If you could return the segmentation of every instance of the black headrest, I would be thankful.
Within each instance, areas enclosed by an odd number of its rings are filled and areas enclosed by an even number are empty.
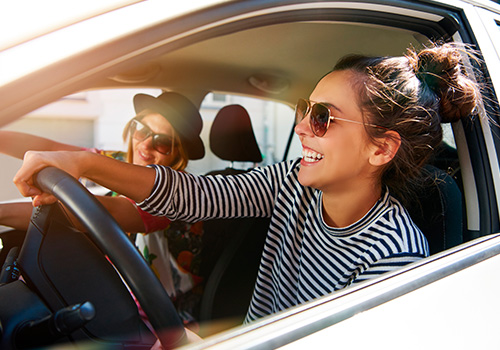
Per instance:
[[[223,160],[232,161],[250,162],[257,163],[262,161],[262,155],[256,141],[249,115],[245,108],[240,105],[230,105],[222,108],[218,113],[215,118],[210,131],[210,148],[215,155]]]
[[[423,170],[423,188],[406,206],[409,213],[413,221],[427,238],[431,255],[463,243],[463,218],[462,195],[461,191],[454,179],[443,170],[429,164],[426,164]]]

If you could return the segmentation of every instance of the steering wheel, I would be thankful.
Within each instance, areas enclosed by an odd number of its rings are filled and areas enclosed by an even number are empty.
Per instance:
[[[139,302],[162,345],[166,349],[181,345],[185,342],[186,337],[183,325],[167,293],[151,269],[116,221],[93,195],[75,179],[60,169],[49,167],[40,171],[37,176],[37,186],[44,192],[53,194],[83,225],[89,238],[112,263]]]

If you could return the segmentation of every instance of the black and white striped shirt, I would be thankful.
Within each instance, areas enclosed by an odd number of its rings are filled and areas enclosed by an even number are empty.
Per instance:
[[[156,170],[156,181],[151,195],[138,206],[155,215],[163,215],[173,220],[195,221],[216,218],[243,217],[272,217],[264,249],[254,292],[246,321],[250,321],[314,299],[350,285],[398,268],[428,255],[427,241],[401,204],[386,191],[370,211],[359,221],[347,227],[335,228],[326,225],[322,216],[322,191],[302,186],[298,181],[299,159],[255,169],[247,173],[231,176],[198,176],[173,171],[169,168],[153,165]]]

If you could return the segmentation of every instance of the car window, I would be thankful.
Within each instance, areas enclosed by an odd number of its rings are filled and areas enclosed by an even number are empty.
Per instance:
[[[68,96],[35,111],[2,129],[21,131],[84,147],[123,151],[127,150],[122,138],[122,131],[127,121],[135,115],[132,99],[135,94],[144,93],[156,96],[162,93],[160,89],[105,89],[82,92]],[[187,169],[190,173],[203,174],[213,170],[220,170],[230,166],[229,162],[220,159],[211,152],[209,142],[210,128],[217,113],[222,107],[233,104],[239,104],[246,108],[250,116],[255,136],[264,160],[257,165],[266,165],[299,157],[301,152],[301,144],[294,132],[291,137],[291,142],[287,150],[289,139],[293,129],[294,113],[292,106],[270,100],[218,93],[209,93],[201,103],[200,112],[205,123],[201,134],[207,152],[203,159],[190,162]],[[0,201],[19,199],[19,193],[12,183],[12,178],[22,162],[5,155],[0,155],[4,169],[0,175],[0,182],[7,184],[0,195]],[[444,124],[443,128],[444,142],[456,150],[453,132],[450,125]],[[247,169],[256,165],[251,163],[236,162],[233,167],[240,169]]]

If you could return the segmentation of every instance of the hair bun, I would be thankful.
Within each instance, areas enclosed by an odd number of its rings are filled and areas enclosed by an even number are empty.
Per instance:
[[[479,93],[478,89],[475,83],[468,78],[463,72],[462,59],[462,53],[469,53],[463,48],[458,48],[456,45],[448,44],[424,49],[417,54],[414,54],[409,57],[410,61],[414,67],[415,74],[420,81],[434,92],[440,98],[440,110],[441,122],[453,122],[467,116],[473,111],[477,104]]]

